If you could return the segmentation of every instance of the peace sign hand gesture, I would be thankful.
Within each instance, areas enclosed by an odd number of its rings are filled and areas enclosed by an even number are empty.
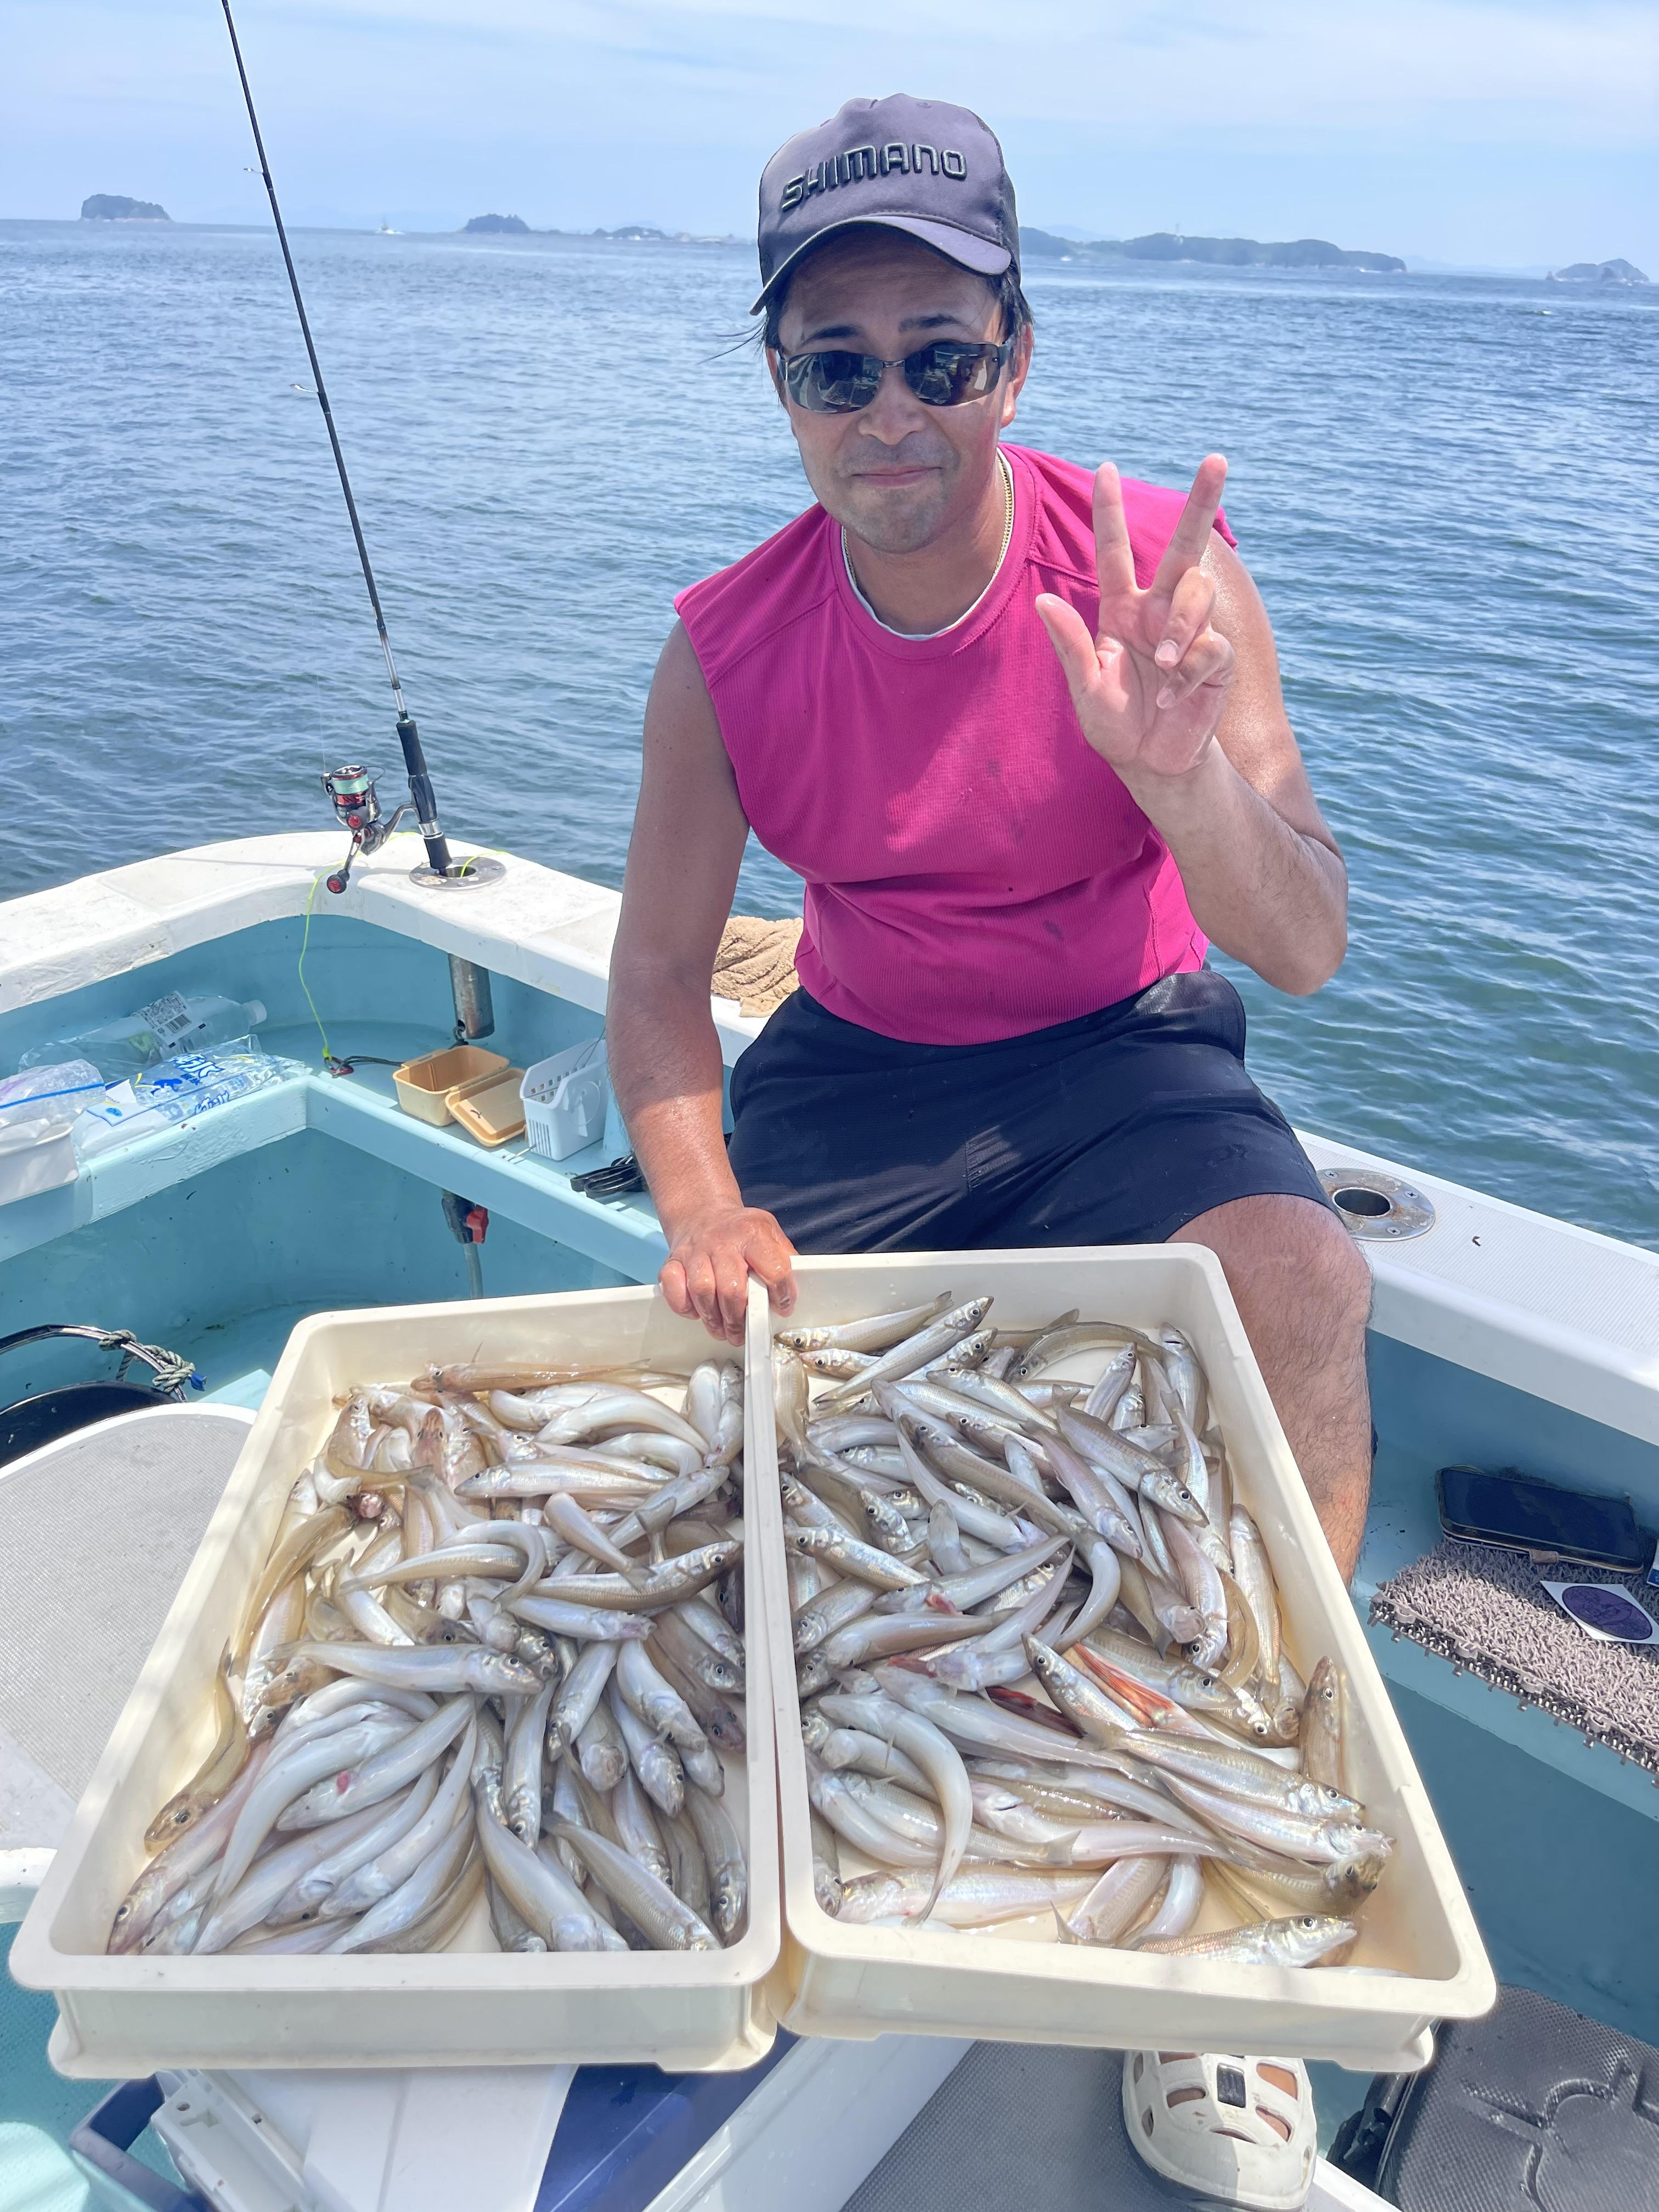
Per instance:
[[[1224,458],[1211,454],[1200,463],[1182,513],[1148,590],[1138,588],[1117,469],[1109,463],[1100,467],[1094,483],[1093,514],[1100,597],[1097,631],[1093,639],[1074,607],[1054,594],[1040,594],[1035,604],[1062,665],[1083,734],[1092,748],[1127,781],[1140,776],[1181,777],[1197,767],[1210,748],[1234,675],[1234,652],[1229,641],[1208,627],[1216,587],[1200,566],[1211,537],[1227,469]]]

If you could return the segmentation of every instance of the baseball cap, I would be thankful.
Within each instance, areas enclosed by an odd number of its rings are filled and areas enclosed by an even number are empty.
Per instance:
[[[952,104],[897,95],[849,100],[829,120],[787,141],[767,163],[760,181],[757,240],[763,289],[750,312],[757,313],[805,252],[830,234],[854,225],[872,224],[907,233],[974,272],[993,278],[1018,265],[1018,235],[1014,193],[995,135],[976,114]]]

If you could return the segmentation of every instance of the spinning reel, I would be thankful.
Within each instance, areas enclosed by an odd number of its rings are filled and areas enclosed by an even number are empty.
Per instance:
[[[349,831],[351,842],[344,865],[325,878],[327,890],[338,896],[346,890],[353,865],[359,855],[373,854],[390,837],[410,804],[405,801],[388,818],[382,813],[374,778],[362,766],[345,765],[324,774],[320,781],[341,824]]]

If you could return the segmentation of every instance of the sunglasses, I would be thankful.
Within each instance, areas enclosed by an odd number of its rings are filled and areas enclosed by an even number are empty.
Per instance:
[[[839,349],[778,356],[783,386],[791,401],[807,411],[827,414],[856,412],[872,404],[887,367],[902,368],[908,387],[925,405],[951,408],[983,397],[994,390],[1014,349],[1013,337],[997,344],[936,341],[893,362]]]

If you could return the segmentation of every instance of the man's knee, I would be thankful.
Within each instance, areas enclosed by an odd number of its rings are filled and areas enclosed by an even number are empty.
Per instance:
[[[1291,1368],[1324,1376],[1328,1385],[1347,1389],[1363,1365],[1372,1291],[1370,1268],[1339,1220],[1309,1205],[1300,1208],[1277,1286],[1280,1297],[1278,1321],[1283,1357]]]
[[[1265,1195],[1235,1200],[1189,1224],[1177,1239],[1206,1243],[1220,1256],[1241,1307],[1311,1353],[1352,1355],[1362,1344],[1370,1310],[1372,1287],[1370,1268],[1336,1215],[1310,1200],[1288,1195]]]
[[[1349,1233],[1333,1215],[1311,1211],[1304,1279],[1307,1297],[1328,1312],[1334,1332],[1363,1338],[1370,1317],[1373,1289],[1370,1270]]]

